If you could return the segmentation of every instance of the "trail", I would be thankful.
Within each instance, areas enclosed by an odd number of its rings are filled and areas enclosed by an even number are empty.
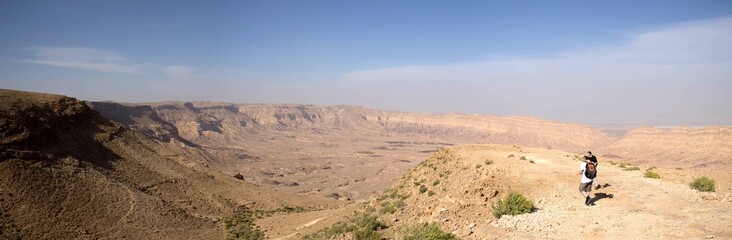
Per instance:
[[[720,201],[715,193],[700,193],[683,184],[669,182],[662,179],[643,178],[643,171],[624,171],[600,159],[598,170],[598,179],[606,188],[592,191],[594,206],[584,206],[584,198],[578,190],[580,176],[578,174],[579,162],[562,157],[551,151],[540,151],[526,155],[536,160],[535,166],[513,169],[532,181],[522,182],[537,203],[538,210],[531,214],[503,217],[493,225],[506,230],[527,232],[536,237],[548,238],[623,239],[646,238],[667,238],[678,239],[711,237],[727,239],[732,238],[732,206],[729,201]]]

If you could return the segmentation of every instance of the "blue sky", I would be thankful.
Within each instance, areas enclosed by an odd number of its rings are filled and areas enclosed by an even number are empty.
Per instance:
[[[400,111],[445,113],[454,112],[506,115],[530,115],[563,121],[668,125],[732,124],[732,72],[732,1],[337,1],[168,1],[2,1],[0,8],[0,88],[67,94],[81,99],[138,102],[171,100],[318,104],[323,105],[345,104]]]

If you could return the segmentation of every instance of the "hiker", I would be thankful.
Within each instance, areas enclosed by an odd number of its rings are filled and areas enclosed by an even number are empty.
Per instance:
[[[593,155],[591,151],[588,151],[586,157],[585,155],[585,159],[590,161],[593,163],[594,163],[595,168],[597,168],[598,164],[597,158]],[[596,176],[593,180],[594,186],[595,186],[595,190],[599,190],[601,187],[598,179]]]
[[[588,161],[584,161],[580,164],[579,173],[581,177],[579,188],[580,193],[585,197],[585,205],[590,206],[590,193],[592,189],[592,184],[593,180],[596,176],[596,170],[595,166],[593,162],[589,160],[589,157],[585,156]]]

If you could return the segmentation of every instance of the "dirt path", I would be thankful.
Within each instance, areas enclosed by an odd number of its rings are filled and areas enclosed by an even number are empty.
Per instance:
[[[510,231],[526,232],[536,237],[562,239],[573,238],[596,239],[613,239],[664,238],[681,239],[713,237],[717,239],[732,239],[732,206],[729,201],[715,193],[700,193],[691,189],[686,185],[658,179],[643,178],[643,171],[624,171],[601,160],[598,170],[598,179],[609,187],[598,190],[593,190],[592,194],[595,205],[590,207],[584,206],[584,199],[578,191],[579,177],[578,172],[579,162],[565,157],[555,151],[539,151],[526,155],[536,161],[535,167],[517,169],[520,175],[530,179],[526,191],[537,203],[538,209],[535,213],[503,218],[493,225]]]

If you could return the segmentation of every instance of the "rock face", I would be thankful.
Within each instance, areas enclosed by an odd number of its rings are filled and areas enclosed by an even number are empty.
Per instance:
[[[620,140],[612,145],[602,149],[602,152],[611,154],[630,159],[635,162],[653,164],[661,166],[688,167],[702,167],[720,165],[728,165],[732,163],[732,127],[711,126],[702,128],[681,127],[666,130],[652,127],[641,127],[631,130]]]
[[[147,105],[124,105],[116,104],[111,108],[109,103],[92,103],[93,107],[109,118],[128,125],[154,138],[164,141],[171,137],[161,137],[177,132],[183,138],[195,143],[212,143],[223,140],[235,140],[258,131],[271,130],[279,131],[313,129],[338,129],[357,133],[362,132],[403,135],[419,135],[471,139],[477,142],[488,142],[526,146],[554,148],[581,151],[607,145],[611,142],[601,133],[591,128],[576,124],[557,122],[528,117],[502,117],[487,115],[448,114],[444,115],[390,112],[349,106],[273,105],[211,103],[159,103]],[[148,123],[152,123],[150,129],[144,129]],[[176,128],[170,128],[166,123],[172,124]],[[157,116],[164,121],[160,122]]]
[[[253,185],[207,169],[185,152],[170,149],[120,125],[106,120],[82,102],[64,96],[0,90],[0,225],[0,238],[53,239],[107,238],[154,239],[220,239],[224,237],[224,229],[218,221],[243,206],[254,208],[275,208],[285,205],[311,206],[321,203],[305,196],[293,197],[258,188]],[[143,119],[156,120],[148,108],[132,108],[138,114],[133,122]],[[169,139],[175,139],[175,130],[173,126],[161,123],[153,127],[159,131],[170,133]],[[165,135],[153,135],[164,141]]]

